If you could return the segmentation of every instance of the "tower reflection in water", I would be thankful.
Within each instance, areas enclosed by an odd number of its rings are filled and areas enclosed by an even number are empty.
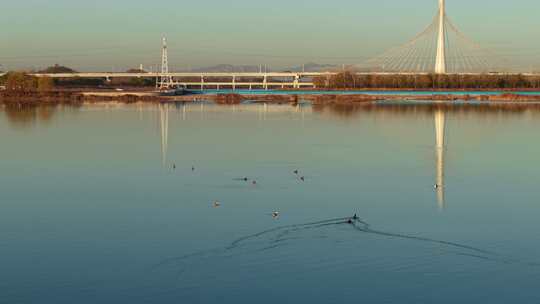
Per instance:
[[[168,132],[169,124],[168,120],[169,114],[169,105],[167,104],[160,104],[159,107],[160,120],[161,142],[161,157],[162,165],[165,166],[167,162],[168,139]]]
[[[437,200],[440,211],[445,208],[445,195],[444,166],[445,138],[445,129],[446,125],[445,118],[445,114],[442,109],[437,109],[434,113],[435,121],[436,143],[436,182],[435,186],[437,194]]]
[[[446,128],[446,114],[444,109],[433,109],[436,137],[435,156],[436,162],[435,187],[437,199],[437,203],[440,210],[444,210],[446,206],[445,201],[445,155],[446,142],[445,138]],[[169,104],[159,104],[159,116],[161,139],[161,160],[164,167],[167,165],[168,136],[169,122]],[[245,112],[250,110],[258,112],[259,119],[266,120],[266,115],[269,111],[268,105],[264,103],[256,107],[250,106],[241,106],[240,108]],[[302,122],[304,119],[304,112],[302,108],[294,107],[295,108],[279,106],[272,110],[280,112],[293,112],[297,113],[300,111]],[[186,120],[186,105],[182,104],[182,119]],[[201,104],[200,110],[201,114],[207,109]]]

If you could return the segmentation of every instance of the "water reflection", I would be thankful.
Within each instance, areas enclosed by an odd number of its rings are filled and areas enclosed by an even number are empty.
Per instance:
[[[313,105],[313,111],[324,117],[332,118],[349,119],[356,118],[366,113],[378,113],[382,115],[389,113],[402,115],[406,114],[417,115],[422,114],[427,115],[431,115],[436,111],[441,111],[455,115],[474,115],[477,119],[480,113],[486,116],[501,115],[508,116],[513,115],[540,114],[540,103],[496,103],[480,102],[474,103],[444,102],[417,102],[413,101],[401,102],[396,102],[386,101],[384,102],[369,103],[347,104],[317,105]]]
[[[540,268],[529,266],[538,258],[537,223],[539,193],[535,189],[540,173],[533,167],[540,145],[531,144],[540,121],[536,109],[520,112],[487,110],[485,123],[481,115],[459,116],[480,111],[472,107],[464,110],[437,105],[385,105],[361,107],[355,113],[340,105],[338,112],[357,119],[345,120],[318,113],[309,106],[266,105],[266,121],[257,121],[265,105],[203,106],[205,121],[199,121],[201,104],[138,104],[105,108],[104,104],[84,105],[84,110],[71,113],[70,107],[56,108],[56,113],[47,117],[57,121],[50,127],[39,125],[23,131],[11,130],[5,108],[0,108],[0,130],[3,142],[2,185],[2,252],[6,267],[1,270],[10,280],[3,281],[5,303],[38,302],[45,295],[66,294],[59,299],[94,297],[97,303],[112,298],[131,303],[160,302],[211,303],[222,297],[241,303],[247,286],[253,296],[266,293],[269,285],[294,302],[331,303],[338,299],[356,301],[359,284],[367,301],[426,303],[434,302],[453,303],[464,301],[458,296],[478,289],[480,302],[504,303],[510,297],[524,303],[540,303],[534,282],[539,280]],[[310,288],[329,278],[341,278],[321,293],[329,294],[323,299],[309,298]],[[245,176],[258,177],[257,187],[230,179]],[[397,287],[398,300],[379,285],[382,280]],[[308,175],[307,183],[298,182],[294,168]],[[355,211],[367,222],[348,222]],[[437,198],[442,209],[447,202],[449,212],[437,215]],[[82,280],[72,280],[74,271],[86,274]],[[190,160],[198,163],[195,173],[189,172]],[[272,219],[271,211],[281,211],[280,219]],[[222,201],[222,208],[212,208],[212,202]],[[306,130],[300,129],[303,114],[306,119]],[[178,171],[169,170],[174,162],[178,165]],[[451,164],[447,176],[444,171],[446,163]],[[39,120],[39,114],[24,122]],[[439,182],[444,189],[432,189]]]
[[[357,119],[363,115],[374,113],[376,117],[384,120],[389,118],[389,114],[397,117],[401,117],[405,115],[413,115],[417,117],[425,116],[426,117],[430,116],[434,118],[435,132],[435,182],[434,186],[436,194],[438,208],[443,211],[446,207],[445,198],[445,176],[446,128],[446,115],[449,114],[461,119],[474,115],[474,119],[482,118],[505,117],[516,115],[521,115],[528,119],[532,118],[536,115],[540,114],[540,104],[534,103],[457,103],[437,102],[433,103],[421,102],[412,102],[408,103],[398,102],[381,102],[376,103],[349,105],[338,104],[332,105],[313,105],[313,111],[317,113],[322,117],[334,119]]]
[[[165,166],[167,162],[168,142],[169,119],[169,105],[167,104],[160,104],[159,106],[159,110],[161,142],[161,157],[162,165]]]
[[[440,108],[434,112],[435,120],[436,142],[436,182],[435,186],[437,194],[437,199],[438,205],[441,210],[445,208],[445,194],[444,190],[445,186],[444,179],[444,162],[445,140],[445,129],[446,125],[445,120],[445,114]]]
[[[306,114],[316,113],[320,117],[344,119],[355,119],[364,114],[374,113],[383,116],[382,119],[388,119],[388,113],[398,116],[408,115],[434,117],[436,139],[435,150],[435,190],[439,209],[444,210],[445,206],[445,149],[446,117],[447,113],[460,117],[472,115],[477,119],[479,114],[491,117],[495,116],[528,115],[528,119],[540,113],[540,104],[532,103],[464,103],[460,104],[452,103],[402,102],[382,102],[378,103],[347,105],[342,104],[305,106],[298,104],[294,106],[282,105],[274,105],[265,103],[234,105],[232,111],[236,113],[255,112],[261,122],[270,119],[275,113],[290,113],[295,119],[299,119],[304,123]],[[42,106],[19,104],[5,104],[2,108],[9,124],[15,128],[26,128],[34,126],[38,123],[50,123],[54,118],[59,106]],[[169,135],[169,104],[164,103],[158,105],[161,161],[162,166],[166,166],[168,161]],[[206,106],[205,101],[198,104],[177,103],[173,105],[181,114],[182,120],[186,120],[190,111],[200,112],[200,118],[204,120],[207,114],[215,112],[222,112],[229,107],[217,106]],[[155,108],[155,105],[138,103],[136,109],[140,120],[144,119],[145,106]],[[77,106],[67,106],[66,109],[75,109]],[[129,105],[118,105],[122,107],[129,107]]]
[[[511,115],[540,114],[540,103],[433,103],[408,101],[407,103],[401,102],[386,102],[359,104],[314,105],[310,107],[298,104],[294,106],[282,105],[273,105],[265,103],[236,105],[232,108],[234,112],[246,112],[253,111],[257,112],[261,120],[266,120],[271,113],[299,113],[302,120],[305,119],[305,114],[316,113],[322,117],[345,119],[353,119],[365,113],[378,113],[382,115],[392,113],[401,115],[406,114],[421,114],[430,115],[439,110],[448,113],[464,115],[474,114],[477,119],[479,113],[487,116],[498,115],[507,116]],[[31,105],[20,103],[3,105],[3,110],[10,125],[17,128],[29,127],[38,122],[50,122],[55,118],[55,114],[59,108],[66,109],[78,109],[80,105]],[[187,120],[187,113],[196,109],[201,115],[201,119],[205,119],[205,112],[222,112],[225,107],[218,106],[214,107],[208,107],[205,102],[195,104],[175,103],[176,109],[181,110],[183,120]],[[84,105],[84,107],[97,107],[109,109],[114,108],[129,107],[130,105],[106,103],[102,104]],[[151,104],[137,103],[136,108],[140,120],[144,119],[145,108],[156,106]],[[165,109],[170,106],[166,104],[161,104],[157,107]]]
[[[15,128],[19,128],[24,129],[32,126],[39,122],[40,123],[50,123],[52,120],[56,111],[56,106],[40,106],[20,104],[8,104],[4,106],[4,112],[10,125]]]

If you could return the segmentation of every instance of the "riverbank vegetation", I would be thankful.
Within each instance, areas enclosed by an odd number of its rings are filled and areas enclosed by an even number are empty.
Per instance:
[[[34,103],[54,103],[69,102],[69,103],[80,100],[80,97],[69,92],[56,88],[55,83],[50,77],[36,77],[24,72],[10,72],[0,77],[0,86],[2,87],[2,91],[0,91],[0,102],[5,104]]]
[[[346,71],[335,75],[318,77],[313,80],[315,85],[319,88],[334,89],[418,89],[422,90],[443,89],[461,90],[472,89],[480,90],[499,89],[505,90],[520,89],[540,89],[540,77],[536,76],[495,74],[471,75],[439,75],[435,74],[413,75],[357,75],[351,72]]]
[[[47,77],[37,77],[31,76],[26,73],[22,72],[10,72],[0,78],[0,85],[2,85],[7,93],[18,93],[39,92],[43,93],[52,91],[55,87],[54,82],[51,78]]]

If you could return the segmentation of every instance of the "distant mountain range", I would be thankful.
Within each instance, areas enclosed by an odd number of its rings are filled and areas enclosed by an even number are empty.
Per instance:
[[[193,72],[197,72],[201,73],[206,72],[216,72],[231,73],[235,72],[239,73],[246,72],[255,72],[264,71],[264,66],[252,65],[240,65],[221,64],[213,66],[200,68],[196,68],[191,70]],[[268,72],[281,72],[286,71],[295,72],[299,72],[303,71],[308,72],[313,72],[330,71],[339,68],[339,66],[328,64],[306,63],[306,64],[299,66],[292,67],[280,69],[270,68],[267,69]]]
[[[293,67],[292,67],[286,70],[290,71],[297,72],[303,71],[308,72],[318,72],[331,71],[341,68],[337,65],[329,64],[327,64],[307,63],[301,66]]]

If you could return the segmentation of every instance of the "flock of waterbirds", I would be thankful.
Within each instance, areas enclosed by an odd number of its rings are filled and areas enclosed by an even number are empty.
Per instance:
[[[243,237],[236,240],[226,247],[208,251],[200,252],[170,259],[163,261],[156,266],[167,264],[172,261],[180,261],[192,257],[225,251],[229,251],[238,247],[244,242],[261,237],[270,233],[285,231],[295,231],[309,229],[319,229],[323,227],[346,224],[352,226],[356,231],[388,238],[401,239],[437,244],[469,251],[460,253],[460,255],[496,262],[525,264],[529,266],[540,266],[538,263],[526,263],[513,259],[503,257],[493,252],[479,248],[459,243],[411,235],[381,231],[372,229],[369,223],[363,220],[355,213],[354,215],[347,217],[300,224],[294,224],[274,228]],[[249,183],[254,186],[258,185],[257,180],[253,178],[241,177],[233,180]],[[306,180],[305,176],[301,175],[300,170],[296,169],[292,172],[298,181],[305,182]],[[279,211],[274,210],[269,214],[273,219],[278,219],[280,215]],[[223,206],[219,200],[215,200],[212,205],[215,209]],[[433,188],[437,189],[443,187],[443,185],[435,184]],[[178,168],[174,162],[171,167],[173,171]],[[192,166],[190,171],[195,172],[195,166]]]
[[[252,185],[255,186],[257,185],[257,180],[253,178],[243,177],[239,178],[235,178],[236,181],[251,182]],[[299,169],[296,169],[291,172],[296,176],[296,178],[300,181],[305,182],[306,180],[305,176],[301,175]],[[221,202],[219,200],[215,200],[212,204],[213,208],[218,208],[222,206]],[[272,211],[271,216],[275,219],[279,218],[281,212],[277,211]],[[435,183],[434,188],[436,190],[441,188],[444,186]],[[173,163],[171,167],[171,168],[174,172],[177,168],[176,163]],[[191,169],[192,172],[195,172],[195,166],[192,166]],[[352,219],[356,219],[357,215],[355,214]]]
[[[258,183],[256,179],[252,178],[244,177],[240,177],[242,178],[235,178],[234,180],[238,181],[249,182],[255,187]],[[304,182],[306,180],[305,176],[300,175],[300,170],[296,169],[293,172],[293,173],[299,181]],[[212,204],[213,208],[218,208],[222,206],[221,202],[219,200],[215,200]],[[277,211],[272,211],[271,216],[275,219],[279,218],[281,212]],[[171,168],[174,172],[177,168],[176,163],[171,164]],[[195,166],[192,166],[191,169],[192,172],[195,172]]]

